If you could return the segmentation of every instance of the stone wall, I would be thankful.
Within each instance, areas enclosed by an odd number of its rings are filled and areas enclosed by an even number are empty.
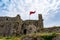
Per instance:
[[[40,33],[55,33],[53,32],[57,33],[60,33],[60,27],[52,27],[50,28],[44,28],[40,29]]]
[[[26,37],[21,40],[45,40],[41,37],[35,37],[37,38],[31,37]]]
[[[60,34],[57,34],[53,35],[55,34],[51,35],[49,34],[48,36],[47,34],[45,35],[41,36],[43,35],[30,35],[32,36],[28,35],[24,36],[20,39],[23,40],[60,40]]]
[[[19,15],[15,16],[17,17],[0,17],[0,36],[9,36],[16,35],[20,35],[21,28],[22,22],[22,21]]]
[[[31,37],[26,37],[21,40],[47,40],[41,37],[35,37],[37,38]],[[51,39],[52,40],[60,40],[60,36],[57,36]],[[50,40],[50,39],[49,38],[49,40]]]
[[[57,37],[52,38],[52,40],[60,40],[60,35],[55,36]]]
[[[40,19],[36,20],[24,20],[24,22],[18,14],[16,17],[0,17],[0,35],[5,36],[16,35],[20,35],[33,33],[39,32],[40,33],[48,33],[55,32],[60,33],[60,27],[45,28],[43,26],[43,22],[42,15],[40,13],[38,17]]]

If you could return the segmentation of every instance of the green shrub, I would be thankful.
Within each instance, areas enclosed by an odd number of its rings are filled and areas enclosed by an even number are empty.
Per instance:
[[[51,35],[40,36],[45,40],[52,40],[52,37],[53,39],[56,35],[56,33],[54,33]]]

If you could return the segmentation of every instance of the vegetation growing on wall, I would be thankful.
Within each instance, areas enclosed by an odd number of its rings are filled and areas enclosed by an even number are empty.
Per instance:
[[[13,37],[15,36],[9,37],[0,37],[1,40],[22,40],[27,37],[28,39],[28,37],[32,37],[33,39],[39,37],[44,39],[42,40],[53,40],[51,39],[58,35],[59,34],[53,33],[45,33],[41,34],[39,33],[35,33],[33,34],[22,35],[21,37]]]

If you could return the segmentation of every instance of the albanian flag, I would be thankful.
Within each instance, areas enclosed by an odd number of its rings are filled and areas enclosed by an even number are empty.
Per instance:
[[[37,11],[30,11],[30,15],[35,13]]]

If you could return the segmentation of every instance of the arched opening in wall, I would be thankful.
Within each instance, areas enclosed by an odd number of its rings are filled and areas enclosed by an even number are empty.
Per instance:
[[[27,33],[27,29],[24,29],[23,32],[23,34],[26,34]]]

